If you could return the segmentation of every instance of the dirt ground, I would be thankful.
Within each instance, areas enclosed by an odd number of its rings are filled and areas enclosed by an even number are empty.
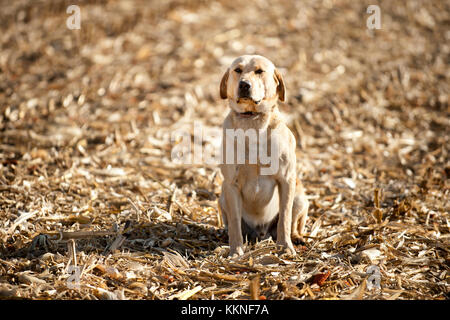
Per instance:
[[[186,0],[152,1],[104,0],[98,1],[47,1],[0,0],[0,298],[70,299],[449,299],[450,230],[449,213],[450,161],[448,156],[450,115],[449,103],[450,3],[446,1],[376,1],[380,9],[381,29],[367,29],[368,8],[374,1],[329,0],[325,1],[193,1]],[[228,258],[228,237],[218,217],[217,201],[222,180],[217,165],[176,163],[171,160],[172,151],[178,142],[173,132],[187,132],[193,138],[195,122],[205,128],[202,147],[214,145],[228,106],[219,96],[219,82],[231,60],[244,53],[264,55],[273,61],[285,79],[288,101],[279,105],[297,140],[297,168],[311,202],[304,245],[297,245],[295,258],[278,251],[271,239],[248,244],[244,256],[235,260]],[[80,29],[68,29],[66,20],[73,16],[65,11],[74,2],[80,7]]]

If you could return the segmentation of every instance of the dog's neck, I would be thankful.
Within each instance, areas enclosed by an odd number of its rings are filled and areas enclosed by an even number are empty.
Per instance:
[[[270,126],[273,121],[278,118],[279,111],[276,103],[272,108],[272,110],[268,112],[264,113],[260,113],[259,115],[254,118],[244,118],[240,116],[236,111],[232,110],[230,112],[232,124],[234,128],[239,129],[247,130],[248,129],[266,130]]]

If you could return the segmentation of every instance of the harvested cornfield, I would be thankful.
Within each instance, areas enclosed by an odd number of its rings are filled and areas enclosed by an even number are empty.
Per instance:
[[[449,299],[449,188],[450,162],[448,152],[450,133],[449,99],[450,5],[447,1],[378,1],[381,28],[371,28],[376,10],[368,12],[371,1],[224,1],[170,0],[166,1],[92,0],[76,1],[80,15],[78,30],[70,1],[58,0],[46,1],[0,0],[0,299],[378,299]],[[179,141],[175,133],[183,132],[194,141],[197,126],[201,126],[201,148],[215,145],[229,107],[219,96],[219,82],[232,59],[244,53],[265,55],[276,64],[283,75],[289,100],[279,106],[297,140],[297,169],[311,203],[303,245],[297,245],[295,257],[280,253],[271,239],[248,244],[243,257],[228,259],[228,236],[222,224],[217,205],[222,178],[217,165],[202,162],[188,163],[172,161],[173,150]]]

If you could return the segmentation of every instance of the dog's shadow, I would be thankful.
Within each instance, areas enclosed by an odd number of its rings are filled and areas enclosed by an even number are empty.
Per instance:
[[[149,251],[162,254],[163,251],[172,250],[177,252],[184,256],[195,258],[205,257],[217,248],[228,244],[228,236],[225,229],[202,223],[198,223],[184,220],[175,222],[162,222],[146,223],[140,226],[136,226],[127,236],[127,242],[124,246],[134,251]]]
[[[206,257],[218,247],[228,245],[228,236],[225,229],[206,224],[182,220],[184,221],[154,221],[139,223],[128,222],[125,231],[114,236],[100,236],[92,238],[82,238],[74,240],[76,252],[83,252],[87,254],[96,254],[104,256],[120,251],[124,252],[161,255],[168,250],[173,250],[184,256],[195,258]],[[68,255],[68,240],[61,240],[55,239],[45,234],[40,234],[26,242],[19,244],[11,236],[0,249],[0,254],[5,260],[20,258],[35,259],[46,253]],[[113,252],[109,249],[120,234],[124,239],[119,247]]]

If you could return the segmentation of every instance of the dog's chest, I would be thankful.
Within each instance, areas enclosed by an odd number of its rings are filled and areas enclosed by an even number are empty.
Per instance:
[[[244,202],[251,203],[257,203],[264,206],[269,203],[273,196],[277,184],[275,180],[272,176],[266,175],[260,175],[259,170],[257,165],[252,166],[246,165],[238,167],[237,182],[241,191]]]

